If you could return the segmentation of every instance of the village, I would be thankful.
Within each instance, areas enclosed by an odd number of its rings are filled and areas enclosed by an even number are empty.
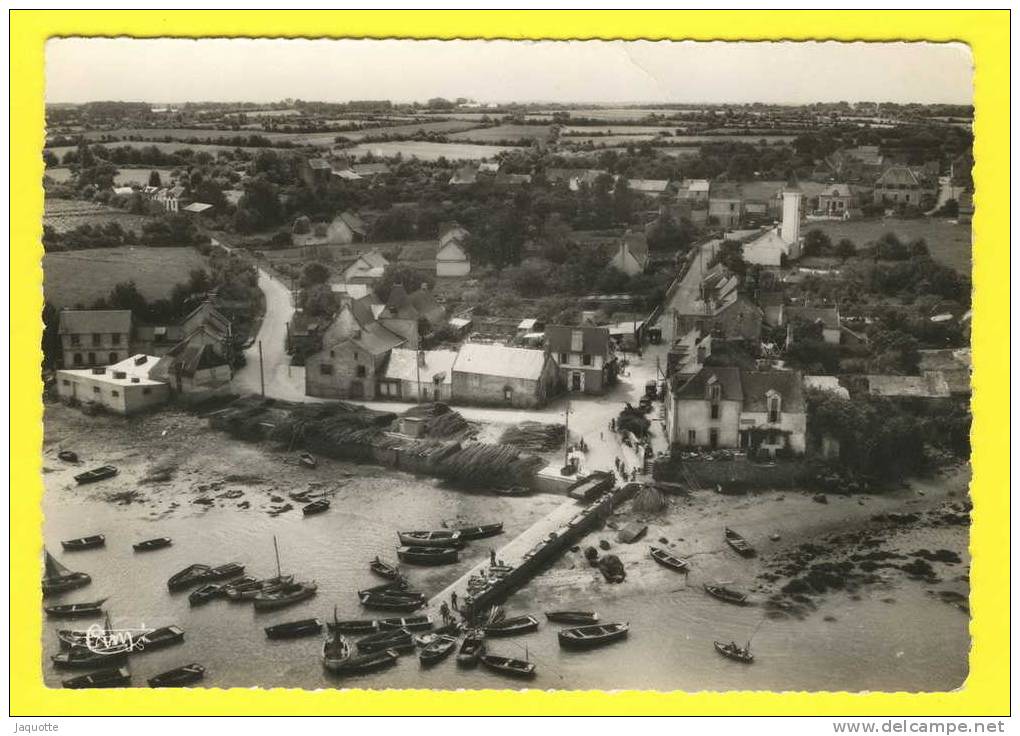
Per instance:
[[[381,101],[233,105],[98,103],[50,108],[46,162],[44,361],[48,490],[61,488],[57,526],[71,531],[70,480],[108,489],[88,502],[137,504],[169,529],[197,502],[252,546],[288,531],[290,547],[301,546],[300,530],[339,512],[360,478],[390,478],[400,493],[370,526],[418,510],[420,532],[401,532],[397,560],[378,550],[359,563],[396,580],[359,593],[362,605],[430,617],[445,626],[422,652],[468,629],[506,636],[539,628],[531,614],[499,620],[497,612],[530,601],[585,604],[573,619],[599,645],[624,638],[628,629],[580,615],[595,606],[629,610],[666,571],[706,592],[710,603],[761,604],[761,619],[728,619],[722,659],[751,662],[750,626],[830,626],[835,614],[815,615],[830,593],[891,586],[891,573],[927,587],[912,605],[943,601],[955,616],[966,597],[966,538],[943,533],[966,517],[970,419],[971,107],[931,105],[691,106],[630,109],[489,105],[439,98],[410,106]],[[486,668],[506,676],[534,676],[533,660],[490,655]],[[393,663],[367,643],[356,664],[366,671]],[[200,469],[220,466],[219,485],[238,487],[222,500]],[[292,603],[316,602],[316,585],[298,582]],[[265,515],[249,532],[224,513]],[[430,566],[411,581],[429,594],[407,590],[406,568]],[[460,549],[472,533],[507,537]],[[242,454],[248,469],[228,472],[225,459]],[[228,595],[229,584],[202,585],[211,597]],[[719,683],[755,686],[728,673]],[[436,514],[453,506],[460,524]],[[291,684],[275,676],[251,684]],[[594,584],[598,598],[579,600]]]

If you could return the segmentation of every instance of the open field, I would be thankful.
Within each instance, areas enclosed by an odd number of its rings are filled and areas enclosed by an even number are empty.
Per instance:
[[[895,218],[883,218],[874,220],[846,221],[828,221],[804,224],[802,232],[818,229],[826,233],[834,243],[843,238],[849,238],[859,247],[876,240],[887,232],[894,232],[901,240],[909,242],[918,238],[924,238],[933,258],[965,274],[971,274],[972,233],[969,224],[956,224],[950,221],[933,218],[901,219]]]
[[[551,136],[550,126],[540,125],[501,125],[490,128],[479,128],[450,135],[450,140],[465,140],[491,142],[495,142],[503,140],[513,140],[526,139],[547,141]]]
[[[151,248],[141,246],[46,253],[43,260],[45,298],[59,308],[70,307],[80,304],[87,306],[100,297],[106,296],[117,283],[133,281],[146,298],[152,300],[168,297],[174,285],[187,281],[190,271],[206,266],[204,258],[192,247],[171,247]]]
[[[620,120],[642,120],[650,115],[671,116],[682,111],[678,110],[638,108],[632,109],[622,108],[590,108],[586,109],[573,109],[561,111],[566,112],[572,117],[596,119],[609,121]],[[550,114],[557,111],[549,111]]]
[[[160,173],[161,179],[164,183],[168,181],[170,173],[173,169],[169,168],[152,167],[152,168],[120,168],[114,180],[116,185],[128,185],[135,184],[143,186],[148,184],[150,173],[154,170]],[[54,181],[60,183],[69,181],[71,177],[71,169],[64,167],[55,167],[46,169],[45,175]]]
[[[450,120],[435,122],[410,122],[406,124],[386,127],[367,128],[357,131],[331,134],[335,136],[340,135],[351,140],[359,141],[382,137],[403,136],[412,136],[420,131],[443,134],[450,134],[468,130],[477,127],[477,123],[463,120]]]
[[[102,204],[79,200],[48,198],[44,202],[43,225],[51,227],[57,232],[66,232],[84,224],[97,225],[104,225],[111,222],[117,222],[125,229],[139,231],[148,218],[142,215],[131,214]]]
[[[187,149],[195,152],[204,151],[214,155],[226,151],[232,151],[239,148],[235,146],[208,144],[195,144],[178,141],[167,142],[161,141],[114,141],[97,144],[110,148],[117,148],[127,146],[138,149],[154,146],[163,152],[171,153]],[[68,151],[77,150],[77,146],[59,146],[45,149],[61,159]],[[258,147],[239,147],[243,150],[252,153],[267,150],[281,151],[287,149],[277,149]]]
[[[640,132],[644,131],[670,131],[676,129],[643,127],[630,129],[623,127],[611,129],[614,135],[593,135],[582,127],[572,128],[560,138],[565,142],[576,142],[591,141],[597,145],[617,145],[658,138],[657,132]],[[673,146],[692,147],[710,143],[745,143],[758,144],[763,140],[767,146],[792,141],[794,136],[788,135],[668,135],[663,138],[663,142]]]
[[[406,158],[416,158],[428,161],[434,161],[442,157],[451,160],[478,160],[493,157],[504,151],[522,150],[509,146],[411,141],[393,141],[389,142],[362,143],[344,150],[350,155],[361,156],[369,153],[381,157],[391,157],[399,154]]]

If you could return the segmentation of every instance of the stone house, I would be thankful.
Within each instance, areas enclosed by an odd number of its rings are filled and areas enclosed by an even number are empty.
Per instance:
[[[828,217],[849,219],[858,208],[855,196],[850,186],[844,183],[839,183],[828,186],[818,194],[818,201],[817,212]]]
[[[206,397],[227,389],[233,374],[228,354],[224,350],[224,344],[220,334],[207,325],[201,325],[159,359],[150,374],[152,378],[167,382],[173,391],[184,396]]]
[[[911,168],[901,165],[897,165],[887,168],[876,180],[872,198],[876,204],[903,204],[919,206],[924,195],[930,193],[931,189],[922,182]]]
[[[556,364],[546,351],[477,343],[463,344],[453,365],[452,398],[459,403],[473,403],[503,405],[519,408],[533,408],[542,406],[555,394],[558,381]]]
[[[404,348],[396,348],[391,351],[388,362],[378,381],[379,397],[409,401],[440,401],[449,402],[452,398],[453,365],[457,357],[457,352],[453,350],[416,350]]]
[[[620,240],[617,251],[609,262],[610,266],[630,276],[636,275],[644,272],[649,262],[649,254],[647,242],[644,234],[627,231]]]
[[[132,354],[133,318],[130,310],[64,310],[60,312],[58,330],[61,341],[63,366],[69,368],[79,368],[108,365],[120,362]]]
[[[616,357],[608,328],[591,325],[570,326],[566,325],[547,325],[546,330],[547,347],[558,368],[561,383],[570,391],[592,394],[602,394],[615,379],[617,368]]]
[[[379,375],[391,350],[404,344],[405,340],[387,329],[377,322],[373,322],[362,328],[353,329],[348,336],[335,341],[329,341],[324,334],[322,349],[307,358],[305,368],[305,393],[310,396],[339,399],[371,399],[377,395],[377,383]]]
[[[468,275],[471,269],[471,265],[465,242],[469,233],[466,229],[459,225],[454,224],[446,228],[439,237],[439,247],[436,253],[436,276],[441,277],[460,277]]]

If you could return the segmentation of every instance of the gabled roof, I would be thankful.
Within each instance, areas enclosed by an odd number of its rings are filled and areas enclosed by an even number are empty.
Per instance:
[[[915,174],[909,167],[896,165],[888,168],[879,176],[876,182],[876,187],[897,186],[919,186],[919,181]]]
[[[551,352],[558,353],[565,353],[572,352],[572,333],[576,330],[582,331],[582,353],[594,355],[606,355],[609,351],[610,340],[608,328],[588,325],[573,326],[567,325],[547,325],[546,329],[547,343]]]
[[[810,323],[821,323],[824,329],[833,330],[840,330],[839,312],[837,307],[819,307],[789,306],[784,309],[786,322],[798,320]]]
[[[130,310],[65,310],[60,312],[59,334],[84,334],[88,333],[111,334],[117,334],[130,333],[132,325],[132,314]]]
[[[326,160],[321,158],[312,158],[307,161],[309,168],[317,170],[331,170],[332,168],[331,164]]]
[[[442,376],[442,383],[448,385],[452,382],[453,366],[458,354],[453,350],[439,350],[419,351],[403,348],[395,348],[390,354],[389,361],[382,377],[389,380],[416,381],[420,379],[423,383],[433,383],[438,376]],[[421,361],[419,365],[419,355]]]
[[[806,411],[803,393],[803,381],[801,373],[797,371],[774,370],[770,371],[740,371],[743,394],[743,412],[767,412],[767,396],[774,391],[781,397],[781,411],[785,413],[798,413]]]
[[[490,376],[499,378],[537,380],[542,376],[548,356],[544,351],[540,350],[474,343],[466,343],[461,347],[453,367],[454,372]]]
[[[382,355],[405,343],[405,339],[392,332],[377,322],[373,322],[363,328],[360,334],[348,340],[374,356]]]
[[[449,181],[450,185],[465,184],[474,184],[477,180],[478,168],[473,165],[468,165],[457,169]]]
[[[646,237],[643,233],[628,231],[622,238],[623,243],[625,243],[630,253],[640,262],[646,261],[648,257],[648,246]]]
[[[669,186],[670,180],[634,179],[628,179],[628,187],[633,190],[645,193],[663,193]]]
[[[345,211],[337,215],[336,219],[344,223],[352,231],[364,235],[366,231],[364,223],[360,217],[351,211]]]
[[[447,224],[441,228],[439,239],[440,246],[444,246],[451,241],[463,241],[469,234],[468,230],[458,223],[453,222]]]
[[[852,197],[852,191],[849,185],[844,183],[835,183],[837,184],[828,185],[824,190],[819,193],[819,196],[838,197]]]
[[[370,176],[390,173],[390,169],[389,165],[383,162],[377,162],[375,163],[368,163],[354,164],[350,166],[350,170],[361,176]]]
[[[743,401],[743,394],[739,367],[705,367],[684,383],[683,382],[675,392],[676,398],[682,400],[708,400],[708,387],[712,385],[719,385],[721,389],[720,400],[733,401]]]

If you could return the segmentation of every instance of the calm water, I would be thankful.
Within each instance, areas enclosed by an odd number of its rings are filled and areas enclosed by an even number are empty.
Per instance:
[[[187,631],[184,644],[131,657],[134,685],[160,672],[196,660],[207,667],[206,686],[333,688],[342,683],[323,672],[319,660],[320,638],[268,642],[262,630],[266,625],[313,616],[329,618],[335,604],[342,619],[374,616],[360,607],[353,591],[378,583],[366,566],[377,553],[393,560],[397,528],[430,528],[445,520],[507,522],[507,535],[490,541],[498,547],[563,500],[556,496],[504,499],[446,490],[433,481],[364,468],[372,477],[355,478],[337,494],[330,512],[305,519],[296,510],[274,518],[250,509],[183,507],[159,520],[146,506],[115,506],[91,499],[79,490],[48,477],[44,536],[49,547],[69,568],[91,573],[93,585],[52,600],[66,602],[110,597],[106,605],[117,627],[179,625]],[[491,642],[490,651],[533,659],[539,665],[535,688],[601,689],[946,690],[958,686],[966,676],[967,616],[951,606],[932,601],[920,584],[895,580],[889,589],[874,589],[857,601],[836,595],[806,621],[762,621],[761,609],[726,606],[704,595],[694,575],[687,590],[682,577],[660,569],[620,586],[606,586],[570,567],[569,560],[547,572],[506,604],[510,615],[571,607],[596,608],[604,620],[627,620],[633,625],[629,641],[591,652],[561,652],[556,641],[557,627],[545,625],[533,635]],[[186,594],[168,594],[165,579],[190,563],[241,562],[256,576],[275,574],[272,535],[279,538],[284,572],[319,582],[317,597],[282,611],[256,614],[250,605],[217,601],[190,609]],[[493,688],[519,686],[483,670],[459,670],[452,659],[423,672],[416,658],[405,656],[389,671],[342,680],[351,687]],[[431,594],[448,584],[488,553],[490,539],[469,545],[456,567],[407,569],[415,588]],[[747,639],[754,630],[755,665],[749,667],[720,658],[711,647],[712,638]],[[44,671],[47,684],[57,686],[66,673],[53,670],[48,661],[57,650],[56,628],[87,626],[91,621],[44,621]],[[58,540],[100,532],[107,534],[106,549],[62,554]],[[134,554],[131,543],[154,536],[171,536],[175,545],[156,552]]]

